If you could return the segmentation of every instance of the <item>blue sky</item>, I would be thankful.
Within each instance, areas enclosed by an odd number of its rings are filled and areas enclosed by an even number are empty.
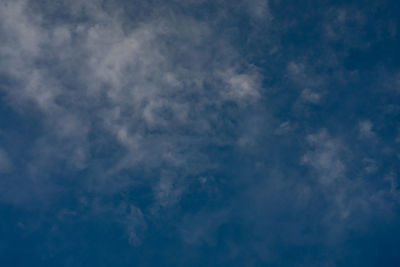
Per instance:
[[[400,266],[400,60],[400,6],[397,1],[347,1],[215,0],[181,1],[103,0],[65,1],[1,0],[0,8],[0,266],[11,266]]]

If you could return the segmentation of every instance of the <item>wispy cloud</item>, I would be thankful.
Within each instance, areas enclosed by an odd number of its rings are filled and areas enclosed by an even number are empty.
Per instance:
[[[15,81],[15,86],[2,88],[15,109],[21,112],[39,112],[43,118],[41,136],[32,143],[31,151],[30,174],[38,179],[53,168],[57,162],[66,162],[70,170],[89,170],[102,184],[104,180],[112,180],[123,172],[145,168],[156,176],[148,182],[153,186],[155,206],[165,207],[176,204],[189,182],[185,177],[213,168],[200,148],[223,141],[225,136],[218,134],[227,113],[226,104],[235,103],[241,109],[259,99],[261,85],[259,76],[255,68],[246,65],[228,41],[220,38],[211,26],[204,22],[182,15],[143,18],[140,22],[128,25],[118,6],[110,6],[110,10],[105,10],[97,1],[74,2],[65,10],[68,21],[52,24],[43,10],[33,8],[29,1],[6,1],[1,4],[1,22],[4,40],[0,48],[2,60],[0,72]],[[111,154],[116,159],[102,165],[102,153],[112,153],[114,147],[118,147],[120,152]],[[132,229],[131,235],[134,243],[139,242]],[[167,176],[160,173],[159,168],[165,169]],[[132,185],[139,178],[131,177]],[[136,214],[143,212],[137,208]]]

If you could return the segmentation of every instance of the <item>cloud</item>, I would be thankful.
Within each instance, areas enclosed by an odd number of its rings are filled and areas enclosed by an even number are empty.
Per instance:
[[[337,139],[331,137],[324,128],[320,132],[306,136],[307,142],[311,145],[312,149],[303,156],[302,163],[311,167],[315,172],[317,181],[320,185],[320,188],[328,201],[330,206],[326,215],[332,222],[336,221],[340,225],[346,220],[352,217],[354,213],[369,211],[368,187],[362,180],[352,179],[348,178],[348,167],[349,161],[345,156],[346,151],[342,143]]]
[[[328,185],[343,177],[346,171],[346,167],[341,157],[341,155],[343,148],[340,143],[336,140],[331,138],[328,134],[326,130],[322,130],[316,134],[308,135],[306,139],[314,148],[313,150],[305,154],[302,159],[302,163],[312,166],[319,174],[319,181],[323,184]]]
[[[272,16],[271,12],[269,8],[269,1],[267,0],[244,0],[244,1],[248,8],[249,13],[253,18],[258,19],[266,19],[270,20]]]
[[[229,142],[235,144],[236,140],[228,141],[225,122],[260,98],[261,82],[257,69],[247,64],[226,38],[221,38],[209,23],[176,13],[171,16],[153,16],[153,11],[143,8],[146,15],[140,14],[134,19],[129,19],[119,4],[109,4],[107,10],[97,1],[50,3],[44,7],[37,8],[33,2],[21,1],[2,1],[0,24],[3,42],[0,46],[0,73],[14,82],[2,88],[10,105],[23,116],[28,113],[39,114],[39,133],[28,149],[27,175],[25,179],[38,181],[49,186],[50,193],[53,184],[58,183],[55,173],[64,171],[73,177],[81,171],[88,173],[79,178],[83,180],[81,190],[105,195],[116,194],[133,188],[138,184],[146,184],[152,188],[153,196],[147,199],[153,206],[144,212],[150,213],[164,208],[168,209],[178,204],[188,185],[196,180],[187,178],[214,169],[216,164],[211,162],[203,148]],[[136,231],[136,225],[145,231],[144,215],[140,209],[130,208],[132,224],[127,223],[129,239],[135,244],[139,244],[141,238]],[[52,21],[53,17],[49,15],[59,11],[60,6],[68,19]],[[142,175],[127,175],[141,171]],[[6,159],[4,155],[2,165],[6,166]],[[235,109],[229,108],[231,104],[237,105]]]
[[[258,88],[260,88],[259,82],[259,78],[257,77],[257,73],[247,74],[235,74],[235,71],[229,70],[222,75],[223,78],[228,87],[226,91],[223,95],[228,99],[231,99],[235,101],[242,99],[257,99],[259,96]]]
[[[97,255],[114,256],[116,266],[129,260],[169,265],[189,265],[196,261],[199,265],[222,264],[231,261],[233,265],[326,265],[328,253],[334,265],[337,258],[344,262],[347,258],[341,254],[363,229],[371,230],[369,223],[376,220],[389,220],[398,207],[399,195],[394,135],[383,120],[393,120],[398,110],[394,103],[388,112],[382,105],[367,105],[377,95],[380,103],[387,103],[398,86],[396,75],[381,75],[379,79],[362,70],[348,70],[345,62],[351,48],[364,48],[377,43],[364,35],[367,13],[357,8],[316,6],[312,10],[306,5],[285,5],[279,1],[244,0],[230,1],[112,1],[106,0],[58,1],[4,0],[0,5],[0,92],[5,115],[0,118],[6,127],[0,134],[1,204],[11,203],[18,229],[32,229],[45,238],[31,243],[13,242],[27,248],[39,244],[36,256],[52,247],[68,252],[84,246]],[[380,84],[388,77],[387,89],[383,95],[365,83]],[[176,248],[183,249],[185,255],[178,259],[167,255]],[[379,114],[370,121],[357,118],[363,114]],[[59,249],[60,240],[51,240],[55,236],[70,240]],[[106,264],[113,261],[96,258],[97,263]],[[379,130],[383,137],[370,142]],[[82,257],[73,255],[73,262],[82,262]],[[57,256],[65,263],[65,256],[61,253]],[[96,239],[96,246],[86,243]],[[383,63],[382,72],[388,72]]]
[[[320,102],[321,96],[320,94],[313,92],[309,89],[307,88],[303,90],[300,96],[305,102],[309,102],[314,104],[318,104]]]
[[[332,7],[327,11],[325,16],[326,20],[323,26],[323,33],[326,38],[330,40],[336,41],[340,41],[348,45],[365,45],[367,44],[362,44],[358,38],[360,33],[363,33],[365,24],[367,20],[363,10],[355,7],[349,6],[344,7]]]
[[[354,159],[340,139],[334,138],[329,135],[325,128],[318,133],[306,136],[307,141],[313,148],[302,157],[302,163],[311,167],[315,172],[316,178],[323,193],[332,206],[328,208],[327,217],[331,222],[336,221],[340,226],[345,222],[354,222],[356,214],[362,214],[362,218],[366,218],[379,210],[386,210],[387,206],[384,204],[391,193],[387,188],[379,189],[369,182],[366,175],[370,175],[377,170],[376,161],[369,159],[363,159],[363,168],[366,173],[355,177],[348,172],[357,164],[358,158]]]
[[[284,122],[283,122],[276,128],[274,133],[277,135],[283,135],[288,134],[292,129],[293,131],[293,126],[290,121],[286,121]]]
[[[129,241],[132,245],[137,246],[141,244],[144,235],[146,230],[147,230],[147,224],[144,218],[142,211],[138,208],[133,205],[128,206],[130,207],[122,207],[127,209],[126,214],[125,211],[121,210],[123,219],[122,223],[125,225],[125,228],[128,234],[129,240]],[[121,216],[120,213],[119,216]]]
[[[363,121],[362,120],[359,124],[359,136],[362,138],[371,138],[375,136],[375,134],[372,129],[373,127],[373,125],[371,121],[367,120]]]
[[[295,87],[301,90],[300,96],[299,97],[300,103],[305,103],[320,104],[325,90],[320,89],[325,85],[328,78],[320,74],[315,70],[316,66],[299,62],[290,61],[287,66],[286,70],[288,77]]]

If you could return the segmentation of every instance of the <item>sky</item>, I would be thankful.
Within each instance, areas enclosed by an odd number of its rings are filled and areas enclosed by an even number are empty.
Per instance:
[[[400,4],[397,0],[363,1],[204,0],[0,0],[0,266],[75,266],[400,266]]]

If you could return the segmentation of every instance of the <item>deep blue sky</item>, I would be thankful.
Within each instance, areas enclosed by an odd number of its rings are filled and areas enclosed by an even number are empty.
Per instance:
[[[364,266],[400,266],[400,4],[396,1],[373,1],[189,0],[185,1],[99,0],[72,1],[28,0],[0,0],[0,266]]]

